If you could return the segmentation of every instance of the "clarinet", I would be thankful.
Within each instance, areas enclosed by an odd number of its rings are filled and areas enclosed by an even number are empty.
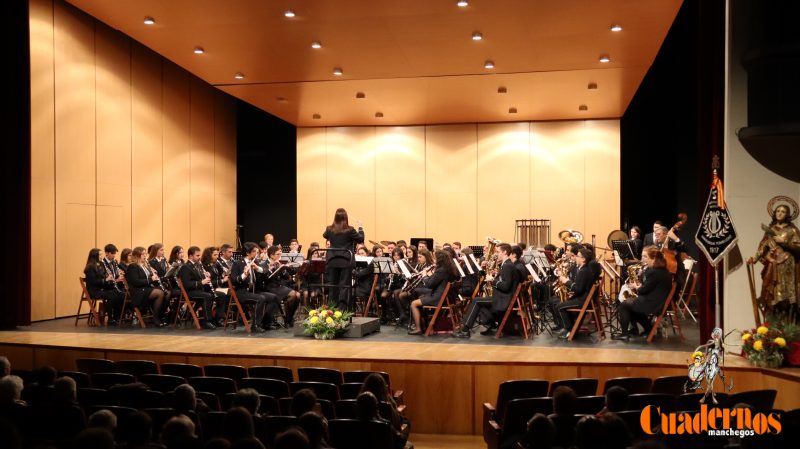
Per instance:
[[[117,292],[122,293],[122,292],[117,284],[116,279],[113,272],[108,266],[107,262],[105,259],[101,262],[104,268],[106,273],[111,276],[114,280],[111,281],[114,289]]]
[[[152,278],[153,272],[151,272],[150,267],[149,267],[147,262],[146,262],[142,265],[148,278],[152,284]],[[160,278],[161,277],[157,277],[156,283],[158,284],[158,288],[165,292],[167,291],[164,286]]]
[[[213,294],[215,293],[215,289],[213,285],[213,279],[210,274],[210,273],[206,271],[202,263],[199,263],[200,268],[204,278],[208,278],[211,282],[207,285],[209,289],[209,292]]]

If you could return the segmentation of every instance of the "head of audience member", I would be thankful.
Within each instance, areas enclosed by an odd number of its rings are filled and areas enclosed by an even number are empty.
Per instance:
[[[117,425],[117,418],[112,412],[106,409],[101,409],[90,415],[87,421],[87,428],[96,428],[105,430],[113,435],[116,433]]]
[[[369,374],[363,383],[360,392],[369,392],[373,394],[379,402],[387,401],[389,394],[387,385],[383,376],[378,373]]]
[[[378,401],[374,394],[368,392],[363,392],[358,395],[356,401],[356,415],[357,419],[365,421],[373,420],[379,418],[378,409]]]
[[[45,366],[40,367],[37,371],[36,376],[36,381],[39,386],[46,387],[54,386],[53,385],[57,377],[57,370],[50,366]]]
[[[625,422],[619,416],[614,413],[606,413],[601,418],[605,432],[606,438],[606,449],[623,449],[629,447],[631,444],[631,434]]]
[[[75,380],[69,377],[64,376],[56,379],[53,385],[56,394],[60,401],[67,403],[75,403],[77,400],[77,386]]]
[[[526,430],[527,432],[526,437],[529,449],[548,449],[552,447],[555,441],[556,433],[556,428],[552,421],[545,414],[537,413],[527,422]]]
[[[231,444],[226,438],[216,437],[218,438],[213,438],[206,442],[204,449],[231,449]]]
[[[553,406],[554,414],[558,416],[572,416],[575,414],[576,404],[576,396],[574,391],[568,386],[558,386],[553,393]]]
[[[605,396],[605,405],[606,411],[613,412],[618,412],[626,410],[628,401],[629,393],[625,388],[618,386],[614,386],[609,388]]]
[[[176,410],[183,411],[195,410],[197,401],[196,398],[196,393],[193,387],[188,384],[182,384],[175,388],[174,393],[173,402]]]
[[[265,449],[265,446],[257,438],[253,437],[249,437],[238,440],[229,446],[232,449]]]
[[[11,371],[11,364],[8,358],[4,356],[0,356],[0,378],[6,377],[6,376],[10,375]]]
[[[294,393],[291,404],[291,415],[297,417],[301,416],[305,413],[311,411],[318,412],[317,397],[315,393],[310,389],[302,389]]]
[[[581,418],[578,422],[575,429],[575,445],[577,449],[602,449],[605,445],[605,429],[599,417],[592,415],[588,415]]]
[[[298,422],[299,426],[303,429],[307,436],[309,441],[309,445],[310,449],[316,449],[322,447],[323,440],[325,439],[325,426],[323,418],[320,415],[313,412],[308,412],[299,417]]]
[[[19,402],[21,398],[21,394],[24,386],[23,380],[19,376],[13,375],[9,375],[0,379],[0,404],[5,404],[5,405]]]
[[[191,443],[196,440],[195,427],[191,419],[184,415],[179,415],[171,418],[165,423],[161,432],[161,442],[169,449],[188,447],[192,445]]]
[[[297,428],[290,428],[276,437],[274,445],[274,449],[309,449],[309,440],[304,431]]]
[[[151,417],[146,413],[142,411],[138,411],[128,415],[121,421],[118,434],[118,439],[126,444],[127,447],[137,447],[146,445],[152,438],[153,425]]]
[[[251,415],[256,416],[258,415],[258,411],[260,407],[260,397],[258,392],[252,388],[245,388],[237,391],[233,398],[232,405],[234,407],[244,407]]]
[[[239,406],[230,408],[225,417],[223,433],[223,436],[233,443],[241,439],[254,437],[254,425],[252,415],[243,407],[237,407]]]
[[[87,428],[80,432],[72,441],[72,448],[77,449],[115,449],[115,443],[114,438],[107,430],[98,428]]]

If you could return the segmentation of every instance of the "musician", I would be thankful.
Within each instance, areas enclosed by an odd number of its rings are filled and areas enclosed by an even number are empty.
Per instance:
[[[229,273],[232,268],[233,264],[233,247],[226,243],[221,246],[219,252],[219,265],[225,270]]]
[[[116,259],[116,255],[118,251],[117,247],[113,244],[107,244],[104,248],[104,256],[101,262],[102,262],[105,268],[113,275],[115,284],[117,289],[123,291],[124,287],[123,281],[124,277],[124,271],[120,268]]]
[[[285,285],[292,278],[285,269],[282,273],[274,274],[282,266],[280,261],[282,254],[280,246],[272,246],[267,250],[268,262],[267,268],[269,273],[264,273],[267,277],[264,283],[266,291],[276,296],[279,302],[284,303],[286,312],[284,322],[288,327],[294,323],[294,316],[299,304],[299,294],[300,293]]]
[[[168,279],[166,279],[166,275],[168,268],[167,261],[164,256],[165,252],[163,244],[159,243],[155,243],[148,248],[148,262],[151,268],[160,279],[162,284],[166,289],[164,298],[165,304],[169,305],[172,297],[172,290]]]
[[[101,299],[105,300],[108,314],[108,324],[113,326],[117,324],[117,320],[125,295],[124,291],[118,288],[113,275],[100,260],[100,249],[94,248],[89,251],[84,272],[87,291],[92,299]]]
[[[202,326],[207,329],[215,329],[216,327],[212,322],[212,308],[214,299],[214,295],[209,290],[211,287],[211,281],[210,276],[206,276],[201,264],[201,251],[199,247],[195,246],[191,246],[188,250],[188,260],[180,269],[178,276],[181,281],[186,292],[190,299],[199,301],[205,313]]]
[[[461,258],[462,246],[461,242],[457,241],[454,241],[451,246],[454,251],[456,255],[456,258]]]
[[[289,254],[295,254],[299,253],[299,241],[295,238],[294,238],[290,240],[289,247]]]
[[[567,339],[573,326],[573,321],[567,309],[572,308],[581,307],[593,285],[596,278],[595,271],[589,264],[592,259],[592,255],[591,251],[585,248],[580,248],[575,255],[575,259],[577,268],[577,272],[574,283],[567,276],[561,275],[559,280],[569,287],[571,298],[555,306],[556,316],[560,318],[563,329],[558,338]]]
[[[181,298],[181,293],[175,280],[181,267],[182,267],[185,262],[184,257],[185,252],[182,246],[175,246],[171,249],[169,258],[167,259],[168,266],[166,274],[162,278],[162,282],[167,281],[165,285],[171,288],[170,295],[172,302],[176,302],[170,306],[177,305]],[[178,307],[171,307],[170,314],[170,318],[174,318],[174,314]]]
[[[322,237],[330,241],[331,248],[339,251],[326,251],[327,268],[326,275],[327,282],[336,286],[330,289],[331,299],[337,301],[337,308],[341,310],[354,310],[350,300],[349,289],[354,265],[353,250],[355,244],[364,242],[364,233],[362,223],[357,220],[358,230],[349,225],[348,214],[344,208],[339,208],[336,212],[332,224],[327,227]]]
[[[399,264],[403,264],[411,273],[413,270],[405,257],[405,252],[402,247],[397,246],[392,253],[393,267],[393,272],[390,276],[389,283],[387,289],[389,292],[391,308],[395,311],[395,316],[397,317],[399,325],[404,325],[408,319],[407,308],[403,306],[403,302],[399,296],[403,293],[402,288],[406,281]]]
[[[355,271],[356,285],[356,298],[368,298],[371,291],[373,281],[374,269],[373,264],[370,263],[363,267],[356,267]],[[357,255],[360,256],[367,257],[368,255],[365,247],[359,247],[357,250]]]
[[[263,242],[264,242],[267,248],[275,245],[274,240],[274,236],[270,233],[266,233],[268,234],[265,234]]]
[[[214,247],[208,247],[203,250],[201,258],[202,266],[209,275],[211,280],[210,289],[214,296],[214,301],[216,305],[216,313],[214,321],[215,326],[219,327],[223,327],[229,299],[227,294],[222,291],[217,291],[217,289],[228,289],[228,275],[225,269],[219,261],[219,250]]]
[[[506,311],[519,282],[519,271],[515,268],[514,261],[521,257],[521,249],[516,245],[513,250],[510,244],[500,243],[495,247],[499,249],[498,260],[500,264],[499,275],[495,277],[490,273],[486,275],[486,281],[493,283],[494,296],[474,298],[468,310],[466,319],[459,330],[453,333],[454,338],[471,338],[471,329],[479,317],[487,328],[480,335],[490,335],[497,331],[497,318]]]
[[[377,246],[373,246],[371,253],[371,256],[374,257],[382,257],[384,256],[383,249],[379,246],[375,245]]]
[[[587,261],[587,265],[591,268],[593,275],[593,280],[599,279],[601,275],[603,270],[599,263],[596,259],[593,245],[585,242],[582,246],[590,251],[591,258]]]
[[[141,247],[135,247],[131,254],[131,260],[126,272],[126,277],[128,284],[131,304],[141,310],[144,305],[148,303],[152,306],[153,318],[152,324],[156,327],[163,327],[168,324],[161,315],[164,307],[165,291],[160,288],[156,287],[160,279],[157,273],[150,266],[147,260],[147,254],[145,248]]]
[[[650,332],[652,325],[647,316],[660,313],[672,287],[672,275],[666,268],[666,263],[663,253],[657,248],[651,245],[644,248],[642,254],[642,262],[647,265],[640,285],[633,285],[638,288],[638,296],[620,304],[619,309],[621,334],[612,335],[612,339],[626,341],[630,340],[629,331],[629,324],[633,322],[641,325],[646,335]]]
[[[633,241],[632,247],[633,251],[633,255],[635,259],[640,259],[643,246],[642,234],[640,228],[637,226],[632,226],[629,232],[629,239]]]
[[[408,246],[405,250],[406,262],[407,260],[409,267],[416,271],[418,264],[418,257],[417,248],[414,246]]]
[[[680,252],[685,250],[685,245],[673,230],[669,229],[662,225],[660,228],[654,231],[654,240],[653,245],[657,247],[660,250],[663,246],[665,242],[667,242],[668,248],[676,252]]]
[[[121,251],[120,255],[120,259],[119,266],[124,272],[126,270],[128,265],[130,262],[130,258],[132,250],[129,248],[125,248]]]
[[[471,297],[480,279],[480,267],[473,262],[469,256],[473,253],[472,249],[468,247],[462,249],[461,251],[460,262],[462,265],[465,276],[462,280],[461,287],[459,293],[463,297]],[[469,268],[474,272],[470,273]],[[456,244],[454,242],[454,250]]]
[[[397,240],[396,245],[396,247],[402,248],[405,255],[406,250],[408,246],[406,241],[401,239],[402,240]]]
[[[391,241],[386,244],[386,254],[392,254],[394,250],[396,247],[396,243]]]
[[[418,252],[422,250],[430,251],[430,250],[427,246],[427,242],[424,240],[419,240],[417,244],[417,248]]]
[[[659,221],[654,221],[652,229],[653,229],[653,233],[649,233],[644,236],[643,245],[644,247],[654,245],[655,239],[655,232],[659,229],[664,226],[663,222]]]
[[[263,269],[257,266],[256,261],[259,250],[258,244],[251,242],[246,242],[243,246],[245,253],[244,259],[240,261],[234,261],[230,274],[230,278],[236,290],[237,297],[242,304],[254,304],[251,329],[255,332],[265,332],[261,325],[266,316],[267,323],[271,323],[273,315],[279,310],[280,304],[275,295],[265,292],[260,292],[255,290],[256,280],[256,273]]]
[[[318,285],[322,283],[321,273],[307,272],[303,281],[304,286],[301,292],[303,305],[307,307],[310,301],[315,302],[315,300],[318,296],[322,296],[322,287],[314,287],[314,285]],[[311,260],[320,259],[319,252],[319,242],[312,242],[309,247],[307,252],[306,263],[310,263]]]
[[[432,275],[422,280],[423,288],[416,289],[416,293],[421,295],[417,299],[413,300],[410,305],[412,314],[416,328],[414,331],[408,331],[409,335],[421,335],[423,332],[421,324],[421,310],[423,306],[436,306],[438,303],[448,283],[459,279],[459,275],[456,267],[449,253],[445,251],[440,250],[435,252],[435,265],[436,269]],[[420,257],[424,253],[431,254],[426,250],[422,250]]]

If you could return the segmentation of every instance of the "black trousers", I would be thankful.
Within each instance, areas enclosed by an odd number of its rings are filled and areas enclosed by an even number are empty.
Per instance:
[[[491,310],[492,306],[492,297],[478,297],[473,300],[467,313],[467,319],[462,325],[462,330],[469,330],[474,326],[476,319],[480,316],[482,322],[488,324],[495,316],[494,312]]]
[[[209,292],[204,291],[200,290],[193,290],[186,292],[190,299],[195,301],[201,305],[204,311],[204,315],[206,319],[210,321],[212,317],[212,309],[214,301],[215,295]]]
[[[237,291],[237,297],[243,306],[248,305],[253,306],[253,315],[251,318],[253,324],[261,326],[264,321],[271,324],[274,314],[278,312],[280,303],[277,297],[273,294],[266,292],[262,292],[252,293],[245,290]]]
[[[336,308],[343,310],[354,310],[353,304],[351,304],[350,290],[353,269],[351,266],[343,267],[331,267],[329,266],[326,271],[326,283],[336,285],[330,288],[330,293],[329,302],[336,301]]]
[[[123,292],[110,289],[102,289],[96,295],[92,295],[93,299],[103,299],[107,305],[107,312],[109,315],[109,319],[115,321],[119,319],[119,316],[125,295]]]
[[[582,306],[585,299],[583,298],[579,298],[575,299],[570,299],[561,303],[555,307],[557,314],[560,318],[562,326],[567,330],[570,331],[574,323],[572,318],[570,314],[566,309],[573,308],[578,308]]]
[[[651,325],[647,315],[636,311],[634,304],[635,299],[629,299],[622,303],[618,306],[621,331],[623,335],[627,335],[629,330],[629,326],[631,322],[641,324],[645,332],[650,332]]]

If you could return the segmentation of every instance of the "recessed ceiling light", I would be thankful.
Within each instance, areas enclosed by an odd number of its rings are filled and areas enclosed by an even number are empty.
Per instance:
[[[317,113],[316,113],[312,115],[312,119],[318,120],[316,119],[321,119],[321,115]]]
[[[479,32],[474,32],[472,35],[472,40],[477,41],[483,40],[482,39],[482,34]]]
[[[311,47],[315,49],[319,49],[323,47],[322,46],[321,42],[317,41],[313,41],[315,42],[312,42]]]
[[[361,92],[357,92],[356,94],[356,98],[358,99],[362,99],[366,97],[365,93]]]
[[[495,66],[493,61],[489,60],[487,60],[484,65],[485,68],[488,69],[493,69]]]
[[[587,87],[587,88],[591,90],[595,90],[599,88],[598,87],[597,83],[593,82],[590,82]]]
[[[237,72],[234,76],[234,78],[240,80],[245,78],[245,75],[243,73],[239,72]]]
[[[335,76],[339,76],[343,75],[343,71],[342,69],[338,67],[333,69],[333,73]]]
[[[152,17],[148,16],[144,18],[144,24],[147,25],[151,25],[155,24],[155,19]]]
[[[579,111],[586,111],[588,110],[588,106],[584,104],[583,104],[578,107]]]
[[[610,58],[610,56],[606,55],[601,55],[599,59],[599,62],[603,63],[607,63],[611,61]]]
[[[615,24],[611,26],[610,29],[613,32],[618,32],[622,31],[622,27],[620,25],[616,24]]]
[[[515,114],[517,113],[517,109],[516,107],[513,107],[509,108],[508,112],[511,114]]]
[[[468,5],[468,0],[460,0],[457,2],[457,6],[462,7],[467,7]]]
[[[204,54],[204,50],[203,48],[198,46],[199,47],[195,47],[193,51],[194,53],[199,55],[200,54]]]
[[[497,93],[499,94],[503,94],[507,93],[507,88],[503,86],[499,87],[498,86]]]
[[[284,12],[284,16],[288,18],[292,18],[296,16],[295,12],[293,10],[289,9]]]
[[[383,118],[384,116],[385,115],[381,112],[376,112],[375,115],[376,118]]]

